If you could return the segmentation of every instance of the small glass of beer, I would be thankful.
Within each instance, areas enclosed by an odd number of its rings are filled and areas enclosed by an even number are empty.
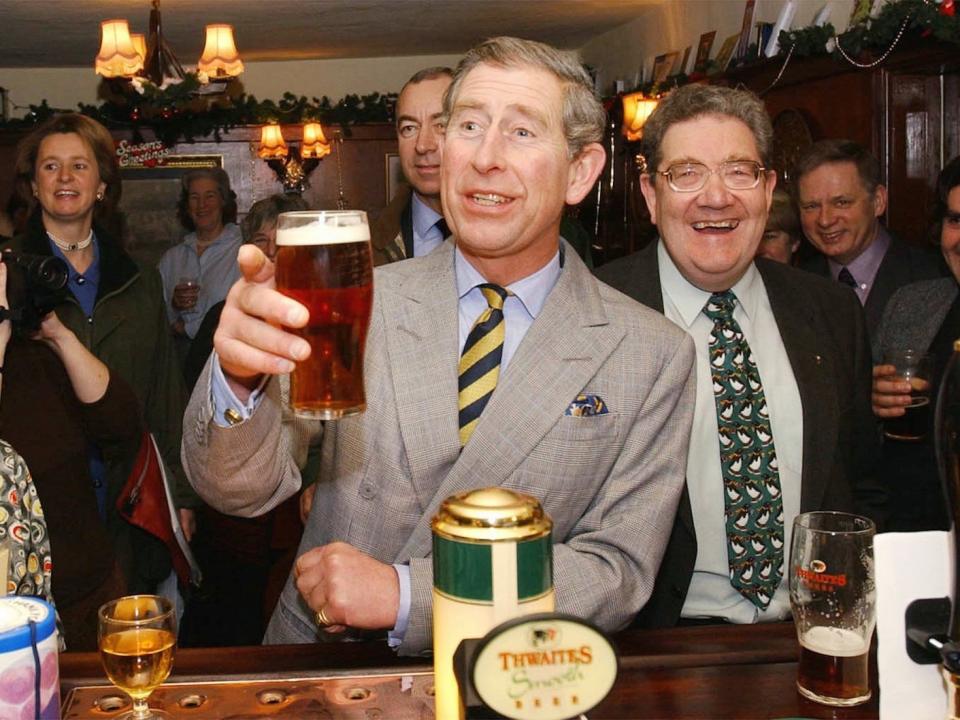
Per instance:
[[[176,642],[176,625],[174,609],[170,601],[164,597],[149,595],[125,596],[100,606],[98,613],[98,632],[100,655],[106,674],[112,683],[133,699],[133,709],[116,720],[156,720],[169,717],[167,713],[149,708],[148,699],[154,689],[166,680],[172,669]]]
[[[871,697],[868,668],[869,650],[876,620],[873,548],[874,523],[868,518],[841,512],[811,512],[798,515],[794,521],[790,557],[789,585],[792,611],[800,646],[800,654],[797,687],[802,695],[817,702],[834,706],[850,706],[865,702]]]
[[[884,434],[886,438],[899,441],[916,442],[923,440],[927,433],[931,422],[931,393],[932,359],[930,355],[910,349],[887,352],[884,357],[884,364],[895,366],[895,375],[898,380],[906,380],[911,384],[910,404],[905,407],[905,415],[898,417],[886,419],[884,423]]]
[[[279,214],[277,226],[276,284],[278,291],[304,305],[309,310],[309,320],[305,328],[287,329],[310,342],[311,354],[306,360],[297,364],[290,378],[290,407],[297,416],[330,421],[365,410],[365,399],[363,378],[364,348],[371,314],[373,291],[373,275],[369,228],[366,213],[359,211],[299,211]]]

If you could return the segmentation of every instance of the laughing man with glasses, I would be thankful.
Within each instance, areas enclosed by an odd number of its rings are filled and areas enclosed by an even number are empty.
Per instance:
[[[644,626],[721,622],[748,623],[784,620],[790,615],[786,566],[794,516],[814,510],[855,510],[879,520],[886,499],[875,478],[876,437],[870,409],[871,367],[862,308],[851,292],[821,278],[754,255],[763,235],[777,174],[769,168],[773,130],[763,105],[753,93],[721,87],[690,85],[670,93],[645,124],[642,151],[649,169],[641,178],[641,189],[661,238],[642,251],[599,268],[598,277],[666,316],[693,337],[697,354],[697,394],[688,455],[687,484],[652,597],[637,619]]]

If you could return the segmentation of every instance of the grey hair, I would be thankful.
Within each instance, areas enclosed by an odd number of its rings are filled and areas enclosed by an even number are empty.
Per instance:
[[[292,194],[275,194],[262,199],[253,204],[241,224],[241,235],[244,243],[250,243],[257,231],[267,224],[275,223],[279,214],[285,212],[309,210],[308,204],[301,196]]]
[[[563,104],[563,126],[570,156],[575,157],[588,144],[601,141],[606,123],[606,114],[594,90],[591,78],[575,53],[560,50],[540,42],[504,36],[487,40],[469,50],[454,71],[453,80],[444,98],[444,114],[448,120],[455,105],[463,80],[470,71],[482,63],[503,68],[528,66],[546,71],[555,76],[562,84]]]
[[[749,128],[754,138],[761,161],[769,170],[771,163],[773,129],[769,116],[761,100],[751,91],[712,85],[690,84],[674,90],[661,101],[644,125],[640,151],[645,158],[648,173],[653,174],[657,172],[662,159],[661,146],[666,132],[675,124],[705,116],[723,116],[740,120]]]

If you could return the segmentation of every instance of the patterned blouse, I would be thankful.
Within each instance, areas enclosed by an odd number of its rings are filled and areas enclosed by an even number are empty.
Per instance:
[[[0,440],[0,554],[5,548],[9,553],[7,574],[6,594],[27,595],[36,596],[53,604],[51,589],[52,559],[48,534],[42,506],[29,470],[22,458],[7,442]]]

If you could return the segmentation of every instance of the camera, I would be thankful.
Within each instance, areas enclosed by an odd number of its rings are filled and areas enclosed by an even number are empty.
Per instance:
[[[59,258],[52,256],[34,255],[5,249],[0,256],[0,260],[6,264],[8,269],[6,291],[9,308],[8,313],[15,329],[22,333],[30,334],[39,330],[42,319],[64,300],[68,292],[67,287],[69,276],[67,264]]]

